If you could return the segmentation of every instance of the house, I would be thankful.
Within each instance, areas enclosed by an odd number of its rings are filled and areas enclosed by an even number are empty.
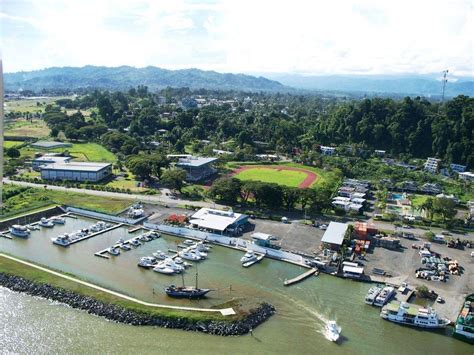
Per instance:
[[[40,167],[50,164],[61,164],[68,163],[71,161],[71,157],[67,157],[51,155],[45,155],[36,158],[32,160],[32,168],[38,171],[42,168]]]
[[[459,179],[466,181],[474,181],[474,173],[470,172],[463,172],[458,174]]]
[[[336,148],[327,146],[320,146],[320,148],[321,154],[330,156],[333,155],[334,155],[335,151]]]
[[[421,187],[421,191],[428,194],[440,194],[442,191],[442,189],[438,184],[434,183],[426,183]]]
[[[238,228],[248,223],[248,215],[233,212],[232,210],[228,211],[219,210],[207,208],[202,208],[191,216],[189,222],[194,228],[198,228],[208,230],[214,233],[222,234],[227,233],[235,233]]]
[[[440,159],[432,158],[428,158],[425,163],[424,165],[424,169],[429,172],[432,173],[437,173],[439,168]]]
[[[204,179],[214,174],[217,171],[211,165],[219,159],[211,157],[199,157],[189,156],[184,158],[180,158],[176,164],[177,167],[183,169],[187,172],[187,176],[186,180],[190,182],[196,182]]]
[[[272,240],[278,239],[274,236],[269,234],[258,232],[251,234],[251,237],[254,243],[255,244],[259,246],[266,247],[273,247]]]
[[[375,150],[374,152],[375,156],[382,157],[384,157],[386,153],[386,151],[384,150]]]
[[[451,165],[450,163],[450,168],[453,172],[457,173],[461,173],[465,172],[465,171],[467,167],[464,165],[456,164],[452,163]]]
[[[112,164],[108,163],[86,162],[71,162],[69,163],[54,163],[46,165],[41,168],[41,178],[45,180],[66,180],[84,182],[98,182],[112,175]]]
[[[347,236],[349,229],[349,225],[345,223],[334,222],[330,222],[328,227],[325,232],[321,241],[325,244],[329,245],[331,249],[339,249],[343,243],[344,238]]]

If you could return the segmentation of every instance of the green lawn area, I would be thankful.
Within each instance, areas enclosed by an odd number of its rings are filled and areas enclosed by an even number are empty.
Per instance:
[[[430,196],[425,195],[413,195],[412,200],[411,198],[412,206],[414,207],[418,207],[422,205],[429,197]]]
[[[3,143],[4,148],[8,149],[9,148],[15,147],[23,143],[19,141],[4,141],[4,145]]]
[[[103,162],[107,162],[114,163],[117,159],[115,155],[111,152],[101,145],[96,143],[73,143],[72,147],[55,149],[48,151],[59,153],[68,150],[75,161],[86,161]],[[40,150],[29,147],[26,147],[21,149],[22,156],[27,156],[32,157],[34,153],[40,151]]]
[[[108,186],[118,188],[126,189],[130,189],[131,191],[138,192],[143,192],[148,190],[147,188],[139,187],[137,187],[137,181],[132,179],[116,179],[114,180],[109,182],[105,185]]]
[[[287,186],[294,187],[298,187],[304,180],[308,176],[303,172],[297,171],[283,170],[279,170],[271,168],[261,167],[256,167],[251,169],[243,171],[235,175],[236,178],[244,181],[247,180],[258,181],[270,183],[274,183]]]
[[[64,96],[48,97],[32,99],[13,100],[9,100],[5,102],[6,109],[6,113],[15,111],[16,112],[26,113],[27,112],[34,113],[39,112],[43,112],[43,111],[47,104],[54,104],[56,100],[66,98],[74,99],[73,95],[70,96]]]
[[[50,130],[44,121],[40,119],[33,119],[32,121],[28,121],[23,119],[18,119],[12,122],[7,122],[5,125],[5,136],[24,136],[34,138],[41,138],[49,136]]]

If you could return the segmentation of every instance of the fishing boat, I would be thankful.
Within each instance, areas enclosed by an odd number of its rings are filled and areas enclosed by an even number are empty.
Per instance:
[[[111,247],[107,249],[107,253],[109,253],[111,255],[116,256],[120,255],[120,253],[119,249],[118,249],[114,247]]]
[[[374,305],[373,304],[376,298],[380,293],[382,290],[382,288],[377,286],[375,286],[370,288],[365,298],[365,303],[370,305]]]
[[[52,222],[48,219],[44,217],[42,218],[41,219],[39,223],[40,226],[46,228],[53,228],[54,226],[53,222]]]
[[[66,219],[60,216],[54,216],[56,217],[52,217],[50,220],[53,224],[64,225],[66,221],[64,220]]]
[[[240,260],[242,264],[245,263],[253,261],[257,259],[257,257],[253,251],[251,250],[247,250],[247,251],[243,257]]]
[[[140,267],[148,269],[152,267],[153,267],[157,260],[153,257],[147,256],[146,257],[142,257],[139,262],[138,265]]]
[[[27,228],[27,227],[20,225],[16,224],[18,225],[13,225],[9,230],[12,235],[17,237],[26,238],[30,235],[30,231]]]
[[[175,298],[181,298],[198,299],[206,296],[212,289],[204,289],[198,287],[198,272],[196,267],[196,275],[195,273],[196,282],[195,286],[185,286],[184,280],[184,276],[182,273],[182,286],[171,285],[165,288],[165,293],[169,296]]]
[[[436,329],[440,328],[444,328],[451,323],[448,319],[441,317],[430,307],[426,308],[403,302],[393,301],[382,308],[380,315],[383,319],[393,322],[406,325],[422,328]]]
[[[330,341],[335,342],[339,339],[341,331],[341,327],[338,326],[335,321],[330,321],[326,324],[325,329],[325,335]]]
[[[383,307],[392,297],[395,293],[395,289],[394,288],[390,286],[385,286],[380,293],[375,299],[373,303],[374,306]]]

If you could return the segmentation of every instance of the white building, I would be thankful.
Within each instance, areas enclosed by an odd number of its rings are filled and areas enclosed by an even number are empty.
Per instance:
[[[202,208],[192,215],[189,222],[193,227],[203,229],[222,234],[225,232],[234,232],[236,228],[247,223],[248,221],[248,215],[233,212],[232,210],[228,211],[219,210],[207,208]]]
[[[474,181],[474,173],[470,172],[463,172],[458,174],[459,178],[459,179],[467,181]]]
[[[335,151],[336,148],[327,146],[320,146],[321,153],[324,155],[334,155]]]
[[[429,172],[432,173],[437,173],[439,168],[440,159],[432,158],[428,158],[425,163],[424,165],[424,169]]]
[[[41,167],[51,164],[61,164],[68,163],[71,161],[71,157],[66,157],[50,155],[46,155],[39,157],[32,160],[32,168],[35,170],[40,170]]]
[[[453,164],[455,163],[451,164],[450,163],[450,167],[453,172],[460,173],[465,172],[466,168],[466,166],[458,164]]]
[[[108,177],[112,174],[112,164],[108,163],[86,162],[73,162],[69,163],[55,163],[46,165],[41,168],[41,178],[45,180],[66,180],[84,182],[98,182]]]
[[[337,248],[341,246],[346,235],[347,234],[349,225],[345,223],[334,222],[330,222],[328,227],[325,232],[321,241],[330,245]]]

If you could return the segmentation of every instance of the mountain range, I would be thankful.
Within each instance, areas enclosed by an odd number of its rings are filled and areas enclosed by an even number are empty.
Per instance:
[[[82,67],[54,67],[35,71],[7,73],[4,76],[6,90],[14,91],[23,90],[41,91],[42,89],[53,90],[63,89],[73,90],[84,88],[93,88],[115,90],[124,90],[141,85],[147,85],[151,90],[169,87],[181,87],[229,90],[283,92],[333,92],[376,95],[419,95],[435,97],[440,97],[442,92],[442,85],[438,74],[419,75],[415,74],[391,75],[312,75],[267,73],[258,76],[242,74],[222,73],[193,69],[169,70],[151,66],[143,68],[138,68],[127,66],[114,67],[94,66]],[[474,78],[464,77],[455,78],[450,77],[446,86],[446,97],[455,96],[461,94],[474,96]]]

